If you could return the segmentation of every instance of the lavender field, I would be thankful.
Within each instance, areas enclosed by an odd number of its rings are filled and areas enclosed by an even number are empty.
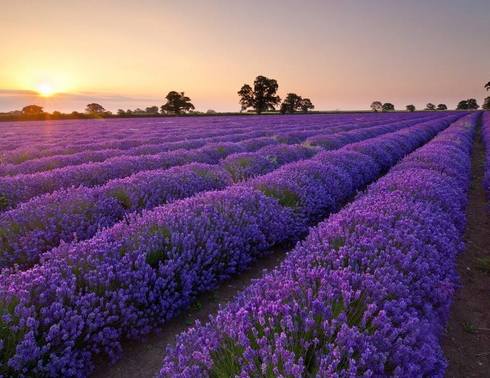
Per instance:
[[[458,285],[457,256],[463,251],[475,139],[485,148],[483,189],[490,200],[490,112],[440,111],[262,116],[161,117],[0,123],[0,377],[87,377],[124,359],[127,342],[144,344],[147,336],[169,328],[169,322],[190,312],[204,293],[211,293],[252,268],[278,248],[284,251],[282,261],[227,301],[221,301],[219,311],[209,311],[208,321],[191,324],[158,354],[159,368],[141,366],[141,376],[180,377],[444,377],[448,364],[442,341]]]

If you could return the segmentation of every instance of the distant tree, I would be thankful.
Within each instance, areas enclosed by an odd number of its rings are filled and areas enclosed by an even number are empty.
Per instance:
[[[44,113],[43,108],[43,107],[36,105],[29,105],[22,108],[22,114],[29,115],[40,114]]]
[[[458,104],[456,109],[459,110],[468,110],[468,101],[466,100],[461,100]]]
[[[153,114],[157,114],[159,113],[159,109],[158,106],[149,106],[151,107],[146,107],[145,111],[147,112],[145,113]]]
[[[237,92],[240,97],[239,102],[241,106],[241,112],[249,108],[253,108],[258,115],[265,111],[274,110],[276,105],[280,104],[280,97],[276,95],[278,88],[278,84],[276,80],[267,78],[267,77],[258,75],[255,79],[253,89],[249,84],[244,84],[238,92]]]
[[[61,118],[62,114],[61,112],[57,111],[53,111],[51,115],[51,118],[56,119],[57,119]]]
[[[125,114],[130,116],[133,115],[133,111],[131,109],[127,109],[125,113]]]
[[[309,98],[303,98],[300,103],[300,108],[302,112],[307,113],[309,109],[310,110],[314,109],[314,105],[313,104]]]
[[[488,82],[484,85],[484,87],[487,91],[490,90],[490,81]]]
[[[371,108],[374,112],[378,112],[382,111],[382,106],[383,106],[381,102],[379,101],[374,101],[370,106]]]
[[[486,97],[484,100],[484,102],[482,106],[482,109],[486,110],[490,110],[490,97]]]
[[[309,98],[304,98],[294,93],[288,93],[286,97],[283,101],[280,107],[280,111],[282,114],[289,113],[294,113],[298,111],[301,111],[305,113],[310,109],[314,109],[314,106]]]
[[[406,106],[406,110],[410,112],[414,112],[416,109],[416,107],[412,104]]]
[[[280,108],[280,112],[284,114],[287,113],[293,113],[297,111],[300,107],[302,99],[301,96],[298,95],[294,93],[288,93],[285,98],[281,104]]]
[[[445,105],[447,104],[441,104],[443,103],[437,105],[437,110],[442,111],[446,110],[449,108]]]
[[[101,114],[105,112],[106,112],[105,108],[99,104],[97,103],[91,103],[86,106],[85,112],[89,114]]]
[[[117,114],[118,116],[122,116],[126,115],[126,114],[125,110],[121,109],[118,109]]]
[[[217,112],[216,111],[212,109],[208,109],[206,112],[206,114],[217,114]]]
[[[476,110],[480,107],[479,106],[477,103],[476,99],[472,98],[467,100],[468,108],[470,110]]]
[[[385,112],[394,111],[395,109],[394,105],[391,103],[384,103],[382,106],[382,111]]]
[[[165,98],[167,102],[161,106],[162,113],[167,114],[177,114],[177,115],[188,112],[196,108],[194,106],[191,102],[191,100],[189,97],[185,96],[184,92],[169,91]]]
[[[428,111],[432,111],[436,110],[436,106],[435,105],[431,103],[427,103],[426,106],[425,110]]]

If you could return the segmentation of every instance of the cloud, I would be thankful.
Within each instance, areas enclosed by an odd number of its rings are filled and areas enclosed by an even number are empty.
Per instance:
[[[1,89],[0,87],[0,96],[36,96],[38,95],[37,92],[30,90],[7,89]]]

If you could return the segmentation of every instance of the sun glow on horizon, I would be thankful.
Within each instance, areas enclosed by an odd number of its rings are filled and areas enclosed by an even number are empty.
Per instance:
[[[41,83],[37,85],[36,89],[40,96],[45,97],[49,97],[55,94],[55,90],[52,85],[51,85],[47,83]]]

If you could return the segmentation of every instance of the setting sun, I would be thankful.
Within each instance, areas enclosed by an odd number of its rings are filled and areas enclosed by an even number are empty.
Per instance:
[[[50,85],[46,83],[42,83],[38,85],[36,89],[40,96],[44,97],[48,97],[53,95],[55,92],[54,88]]]

